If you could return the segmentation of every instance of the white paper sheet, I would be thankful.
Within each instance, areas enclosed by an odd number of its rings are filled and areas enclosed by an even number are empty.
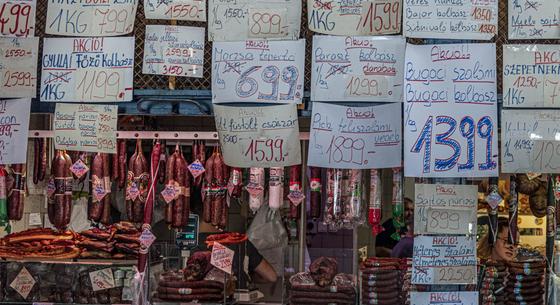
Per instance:
[[[301,164],[301,155],[298,118],[295,104],[280,105],[257,107],[243,107],[214,105],[215,121],[224,160],[227,166],[244,168],[253,167],[281,167]]]
[[[199,78],[203,77],[203,73],[205,36],[205,29],[197,27],[176,26],[154,25],[147,25],[144,49],[143,74],[152,74],[195,77]]]
[[[11,98],[28,97],[32,98],[36,97],[37,91],[37,70],[39,37],[29,37],[27,38],[0,38],[0,97],[5,98]]]
[[[335,35],[382,35],[399,33],[401,28],[402,16],[402,0],[359,0],[343,1],[321,0],[307,0],[308,26],[310,30],[321,33]]]
[[[0,164],[19,164],[27,162],[27,154],[21,152],[26,152],[28,143],[28,135],[31,105],[31,99],[13,99],[9,100],[0,100]]]
[[[451,304],[456,305],[479,305],[479,293],[476,291],[462,291],[440,292],[416,292],[412,291],[410,297],[412,305],[424,305],[428,304],[433,305],[447,305]]]
[[[289,41],[248,40],[237,42],[214,42],[212,58],[212,87],[213,103],[242,102],[281,103],[301,103],[303,95],[305,44],[305,40]]]
[[[405,175],[411,177],[489,177],[498,175],[498,141],[495,44],[409,45],[406,51],[405,67],[404,110],[404,129]]]
[[[402,91],[405,45],[405,39],[401,37],[370,37],[362,36],[346,37],[314,35],[313,40],[311,94],[311,101],[364,101],[387,102],[402,102]]]
[[[560,38],[560,2],[556,0],[527,0],[523,1],[517,0],[508,0],[508,35],[509,39],[556,39]]]
[[[412,274],[411,283],[416,284],[430,285],[437,284],[476,284],[477,274],[476,238],[473,236],[441,236],[418,236],[414,237]]]
[[[353,107],[314,102],[313,107],[313,113],[311,118],[310,137],[308,153],[308,166],[312,166],[328,168],[355,169],[388,168],[401,166],[402,136],[402,127],[401,104],[391,104],[371,106]]]
[[[524,107],[547,108],[560,108],[560,69],[558,64],[560,61],[560,48],[556,45],[503,45],[503,103],[505,107]]]
[[[266,38],[270,40],[295,40],[299,38],[302,7],[302,0],[237,0],[233,1],[229,0],[208,0],[208,36],[210,41],[237,41],[260,38]]]
[[[560,110],[502,110],[501,149],[501,158],[502,172],[507,173],[560,173],[560,128],[557,126],[560,119]]]
[[[131,33],[133,31],[137,8],[138,0],[109,0],[87,1],[70,1],[48,0],[48,6],[45,32],[49,34],[67,36],[78,36],[82,37],[91,36],[117,36]]]
[[[497,34],[498,28],[498,0],[478,0],[466,1],[444,0],[409,0],[404,3],[403,13],[404,17],[403,26],[404,35],[408,37],[420,38],[451,39],[489,40]]]
[[[53,125],[55,149],[61,149],[73,151],[99,152],[106,153],[116,153],[116,139],[118,106],[114,105],[104,105],[72,104],[58,103],[56,106]]]
[[[144,11],[147,19],[179,20],[196,21],[206,21],[206,0],[168,0],[164,1],[158,0],[144,0]]]
[[[43,50],[41,84],[41,101],[56,102],[66,101],[95,102],[119,102],[132,100],[134,57],[134,37],[112,37],[108,38],[45,38]]]
[[[415,184],[414,200],[414,234],[476,234],[477,228],[478,189],[476,185],[425,184]]]
[[[0,36],[13,37],[29,37],[34,36],[35,29],[36,9],[36,0],[0,0],[0,20],[3,20],[0,24]]]

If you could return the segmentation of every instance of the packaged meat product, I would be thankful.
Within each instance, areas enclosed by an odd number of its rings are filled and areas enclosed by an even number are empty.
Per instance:
[[[381,187],[377,169],[370,169],[370,194],[368,216],[368,221],[370,226],[372,230],[372,234],[376,235],[382,232],[383,228],[381,224],[382,219],[381,196]]]
[[[249,182],[245,188],[249,194],[249,206],[252,211],[255,212],[261,207],[264,201],[264,195],[265,173],[264,168],[256,168],[254,167],[250,169]]]
[[[284,174],[284,168],[278,167],[270,167],[269,188],[269,205],[272,210],[277,210],[281,208],[283,201],[283,196],[284,190],[283,192]]]

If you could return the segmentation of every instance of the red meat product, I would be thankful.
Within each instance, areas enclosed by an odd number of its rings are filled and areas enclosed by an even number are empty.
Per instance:
[[[101,153],[97,153],[94,158],[92,163],[91,170],[91,185],[92,195],[98,188],[104,190],[103,175],[103,158]],[[103,200],[93,195],[88,208],[88,219],[98,223],[101,218],[103,211]]]
[[[23,216],[24,204],[25,182],[25,164],[15,164],[11,166],[13,181],[13,185],[11,189],[8,194],[8,218],[11,220],[21,220]]]
[[[310,173],[310,216],[314,219],[319,219],[321,215],[321,199],[322,201],[321,195],[322,191],[321,176],[321,168],[317,167],[309,167]]]
[[[129,161],[129,169],[127,177],[127,183],[126,198],[128,217],[131,222],[136,223],[142,223],[144,219],[144,210],[150,181],[150,177],[148,170],[147,162],[142,150],[142,142],[138,138],[135,152]]]

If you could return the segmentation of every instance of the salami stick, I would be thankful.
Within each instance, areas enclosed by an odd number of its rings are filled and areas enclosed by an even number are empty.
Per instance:
[[[262,206],[264,199],[264,193],[265,173],[264,168],[260,168],[252,167],[250,170],[249,182],[246,187],[249,194],[249,206],[252,211],[255,212]]]
[[[96,189],[100,189],[104,190],[103,175],[103,158],[101,153],[97,153],[94,158],[92,163],[91,174],[91,188],[93,196],[92,197],[91,202],[88,208],[88,219],[89,219],[95,222],[99,222],[101,218],[103,211],[103,201],[99,199],[99,197],[95,196]]]
[[[401,229],[405,226],[403,217],[404,217],[403,197],[402,192],[402,173],[401,168],[393,168],[393,189],[392,204],[393,224],[396,230],[392,237],[396,240],[400,240],[400,233]]]
[[[174,154],[171,154],[168,158],[166,166],[166,186],[173,186],[175,181],[174,180],[174,171],[176,164],[176,159]],[[173,221],[173,201],[170,201],[166,203],[165,210],[165,216],[164,214],[165,222],[169,225],[171,225]]]
[[[322,190],[321,177],[321,168],[317,167],[310,167],[310,214],[311,218],[315,219],[319,219],[321,215],[321,199],[322,201],[321,194]]]
[[[152,221],[153,209],[155,201],[156,187],[160,170],[164,172],[164,168],[160,168],[160,159],[162,152],[161,148],[161,144],[158,139],[154,145],[152,149],[150,161],[150,182],[145,206],[144,211],[144,216],[143,223],[149,226]]]
[[[203,208],[203,218],[204,222],[211,223],[212,219],[212,194],[211,196],[213,183],[214,165],[214,160],[211,156],[206,162],[206,170],[204,174],[204,186],[202,190]]]
[[[103,178],[104,188],[106,193],[102,200],[103,202],[103,209],[102,216],[100,222],[105,225],[109,225],[111,221],[111,188],[112,190],[111,184],[111,180],[110,176],[111,172],[110,163],[110,156],[107,154],[102,154],[103,166]]]
[[[34,141],[34,152],[33,173],[33,182],[34,184],[38,184],[39,180],[40,162],[41,150],[41,139],[39,138],[35,138]]]
[[[510,178],[510,192],[511,198],[509,202],[509,208],[508,206],[509,216],[508,221],[509,225],[509,229],[508,238],[510,244],[515,245],[518,243],[517,237],[518,227],[518,199],[516,178],[513,174]]]
[[[372,230],[372,234],[375,235],[380,233],[383,231],[383,227],[381,225],[382,216],[381,211],[381,206],[380,185],[378,173],[377,169],[370,169],[370,197],[368,215],[368,221],[370,226]]]
[[[44,181],[45,175],[46,177],[48,158],[48,139],[44,138],[46,139],[42,139],[41,143],[42,147],[41,150],[40,165],[38,179],[40,181]]]
[[[111,154],[111,180],[114,181],[118,181],[119,179],[119,162],[118,147],[118,143],[117,146],[117,153],[113,154]]]
[[[5,166],[0,166],[0,225],[3,226],[7,224],[8,222],[8,202],[7,193],[8,195],[7,187],[7,183],[6,179],[7,177],[7,173],[4,167]]]
[[[65,172],[66,181],[65,185],[66,187],[64,195],[63,216],[63,229],[66,229],[70,223],[71,219],[72,206],[73,184],[73,175],[70,169],[72,165],[72,161],[69,155],[64,150],[62,154],[63,155],[65,162],[64,170]]]
[[[120,189],[124,189],[127,179],[127,174],[126,170],[127,164],[126,143],[126,140],[120,138],[117,142],[118,165],[119,174],[118,185]]]
[[[186,163],[184,158],[181,153],[178,145],[177,145],[174,152],[175,160],[174,176],[180,190],[179,193],[181,193],[183,189],[185,183],[186,167]],[[172,227],[179,229],[183,227],[183,223],[184,203],[183,197],[179,195],[174,201],[173,210],[173,218]]]
[[[183,166],[184,164],[184,181],[178,182],[182,185],[183,189],[179,197],[182,198],[184,207],[183,214],[183,218],[182,220],[183,226],[187,226],[190,213],[190,192],[191,182],[192,178],[188,169],[188,162],[184,159],[183,155],[181,155]]]
[[[11,166],[14,181],[13,186],[8,196],[8,216],[10,220],[21,220],[23,216],[24,204],[25,180],[25,164],[15,164]]]
[[[225,178],[223,164],[223,160],[220,153],[217,150],[213,155],[214,166],[213,171],[214,171],[213,176],[216,182],[214,186],[212,200],[212,216],[211,221],[212,225],[217,227],[220,223],[223,210],[223,197],[220,193],[220,187],[222,182]]]
[[[283,201],[283,195],[284,173],[284,168],[280,167],[270,167],[269,190],[269,207],[273,210],[277,210],[281,208]]]
[[[290,202],[290,213],[289,215],[291,219],[297,219],[299,214],[298,205],[303,201],[304,197],[301,187],[301,165],[294,165],[289,168],[289,191],[288,198]]]

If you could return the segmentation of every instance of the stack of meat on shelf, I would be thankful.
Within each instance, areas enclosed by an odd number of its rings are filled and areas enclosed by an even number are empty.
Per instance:
[[[391,258],[369,258],[361,265],[361,280],[362,286],[361,290],[362,294],[361,300],[361,304],[404,304],[402,297],[402,284],[401,259]]]
[[[312,262],[309,268],[310,272],[304,272],[293,275],[290,279],[288,285],[289,304],[293,305],[316,304],[322,305],[333,304],[356,304],[356,291],[352,275],[337,273],[337,263],[334,258],[321,257]]]
[[[120,222],[110,226],[105,229],[94,228],[80,232],[81,238],[77,245],[83,249],[80,256],[82,258],[104,258],[123,259],[127,258],[132,259],[137,257],[140,246],[139,239],[141,233],[132,223],[126,222]]]
[[[507,268],[504,262],[489,260],[481,264],[481,274],[479,294],[480,304],[483,305],[496,305],[505,304],[506,298],[507,296],[504,289],[505,287],[505,281],[507,274]]]
[[[201,251],[195,253],[189,257],[186,268],[182,270],[165,272],[160,276],[157,291],[156,298],[166,301],[183,302],[199,301],[200,302],[219,302],[230,296],[233,291],[231,282],[225,275],[225,273],[215,268],[210,264],[211,256],[211,252],[207,251]]]
[[[546,261],[542,259],[533,259],[529,260],[517,261],[508,262],[508,278],[505,290],[507,296],[507,300],[506,304],[517,305],[539,305],[544,304],[544,295],[545,291],[544,286],[544,281],[546,266]]]

